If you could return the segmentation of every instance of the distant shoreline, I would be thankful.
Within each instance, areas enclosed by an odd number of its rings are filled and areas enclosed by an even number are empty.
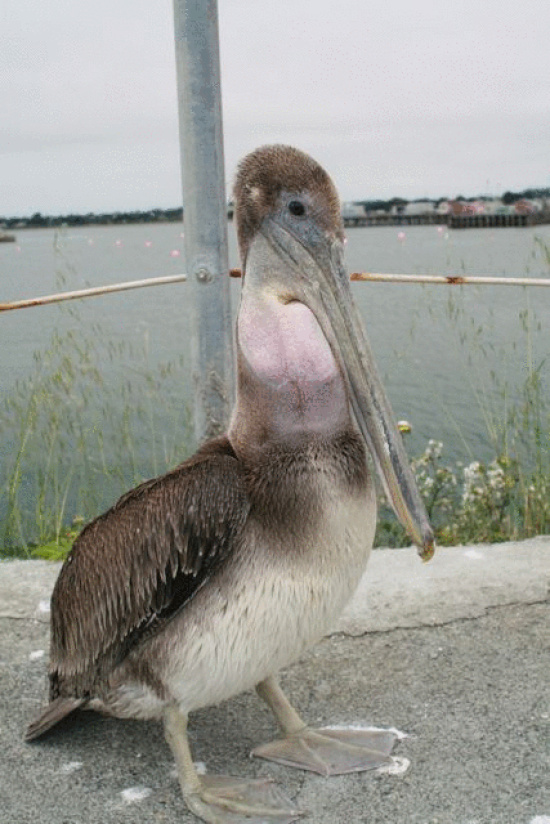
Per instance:
[[[99,226],[168,223],[183,222],[183,209],[178,209],[107,213],[101,214],[90,213],[83,215],[76,214],[57,216],[42,215],[38,213],[29,218],[23,217],[0,218],[0,229],[9,230],[17,230],[37,228],[72,228],[82,226]]]
[[[501,196],[482,196],[447,198],[419,198],[412,200],[395,197],[388,200],[362,200],[342,204],[343,221],[349,225],[383,225],[387,222],[397,225],[400,218],[416,218],[410,223],[415,223],[425,215],[413,207],[430,207],[426,223],[446,223],[447,213],[440,211],[443,203],[457,204],[464,215],[471,214],[468,204],[488,204],[500,201],[504,207],[512,207],[520,201],[541,201],[541,211],[545,213],[550,212],[550,187],[544,188],[529,188],[519,192],[506,192]],[[59,228],[100,225],[98,226],[183,222],[183,207],[178,208],[125,211],[118,211],[107,213],[70,214],[53,216],[37,212],[31,216],[0,217],[0,229],[9,230],[31,228]],[[227,216],[230,221],[233,217],[233,203],[227,204]],[[379,222],[371,223],[372,218],[379,218]],[[533,222],[548,222],[548,220],[537,220]],[[361,219],[361,223],[357,224],[357,218]],[[346,213],[351,206],[351,213]],[[409,220],[402,220],[406,225]]]
[[[514,228],[550,224],[550,210],[536,213],[473,214],[466,211],[461,214],[444,214],[430,213],[411,215],[403,214],[373,213],[367,212],[361,215],[343,216],[343,223],[346,228],[436,226],[449,229],[484,228]],[[102,220],[96,219],[88,221],[82,218],[72,221],[45,220],[44,222],[27,222],[21,221],[10,223],[6,221],[0,224],[0,240],[15,240],[14,230],[21,231],[37,229],[56,229],[143,225],[159,225],[177,223],[184,225],[183,218],[171,218],[165,217],[153,220],[143,219],[128,219],[122,218],[113,220]],[[232,221],[232,216],[228,214],[228,221]]]

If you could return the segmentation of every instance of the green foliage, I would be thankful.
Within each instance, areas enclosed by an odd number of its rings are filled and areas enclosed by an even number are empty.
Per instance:
[[[73,520],[73,525],[63,530],[60,535],[48,542],[29,548],[30,557],[50,561],[61,561],[66,558],[83,524],[83,519],[78,517]]]
[[[489,462],[471,461],[467,466],[443,464],[443,444],[430,440],[423,454],[412,461],[413,471],[439,544],[445,545],[516,540],[550,532],[550,410],[546,403],[542,376],[547,364],[545,358],[536,359],[534,337],[543,330],[534,313],[527,292],[525,306],[519,314],[524,334],[524,353],[514,352],[514,358],[523,363],[523,382],[517,390],[495,371],[500,358],[504,366],[510,355],[499,353],[484,343],[484,329],[468,324],[455,298],[449,297],[447,317],[457,334],[457,342],[464,352],[466,363],[465,377],[477,376],[473,386],[495,457]],[[379,546],[404,546],[411,542],[382,497],[379,503],[379,520],[375,543]],[[550,265],[550,254],[547,246],[538,241],[546,260]],[[490,369],[484,380],[482,364],[490,363]]]
[[[525,476],[517,461],[504,454],[487,464],[474,461],[464,468],[457,464],[453,467],[442,465],[442,443],[430,441],[423,455],[412,462],[417,483],[436,536],[436,542],[441,545],[454,545],[472,543],[492,543],[522,539],[550,532],[550,470],[544,475],[537,471]],[[379,501],[380,512],[375,546],[406,546],[411,542],[382,497]]]

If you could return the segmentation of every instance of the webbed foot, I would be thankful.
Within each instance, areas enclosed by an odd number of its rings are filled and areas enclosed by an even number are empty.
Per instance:
[[[302,814],[293,803],[270,779],[251,780],[220,776],[199,776],[193,762],[187,735],[187,717],[179,711],[176,706],[170,706],[165,709],[164,720],[165,734],[174,756],[183,797],[189,809],[198,817],[209,824],[289,824],[297,819]]]
[[[290,824],[298,819],[302,814],[285,794],[277,786],[271,779],[262,779],[256,780],[235,778],[223,776],[202,776],[200,780],[201,788],[197,791],[183,794],[190,810],[197,816],[209,824]]]
[[[381,766],[393,763],[390,754],[397,737],[393,732],[384,730],[362,729],[353,728],[347,729],[331,728],[311,729],[307,728],[254,749],[252,755],[280,763],[284,765],[311,771],[327,776],[374,769]]]

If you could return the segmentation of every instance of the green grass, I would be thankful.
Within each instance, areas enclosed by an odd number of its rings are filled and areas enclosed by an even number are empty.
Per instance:
[[[159,474],[184,459],[190,450],[190,414],[188,408],[181,404],[179,389],[184,373],[182,361],[159,364],[151,364],[146,338],[133,346],[110,343],[98,327],[86,330],[77,322],[62,333],[54,332],[46,350],[35,355],[33,372],[26,380],[19,381],[0,411],[0,442],[4,451],[0,479],[0,556],[34,557],[38,551],[49,556],[67,548],[74,517],[88,521],[112,504],[122,493],[151,475]],[[111,372],[107,382],[105,375],[107,368]]]

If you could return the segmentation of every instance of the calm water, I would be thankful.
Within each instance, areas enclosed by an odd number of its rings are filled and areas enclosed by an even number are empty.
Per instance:
[[[547,358],[541,373],[548,394],[550,289],[355,284],[353,288],[397,417],[410,420],[414,431],[408,442],[411,453],[421,452],[428,438],[442,440],[449,459],[492,458],[487,422],[497,424],[503,413],[502,386],[507,385],[513,398],[527,377],[529,358],[535,365]],[[0,300],[30,297],[62,289],[184,272],[183,241],[178,224],[115,227],[85,227],[81,229],[19,231],[17,244],[0,244]],[[178,385],[182,404],[191,400],[188,286],[183,284],[79,301],[76,316],[58,307],[44,307],[0,315],[0,400],[13,392],[14,383],[32,373],[34,353],[47,345],[53,330],[77,326],[84,330],[99,322],[105,336],[116,342],[123,340],[141,345],[146,341],[151,365],[183,355],[187,359]],[[435,227],[405,228],[405,239],[398,239],[398,227],[354,229],[348,231],[347,260],[350,271],[453,273],[550,276],[544,245],[550,248],[550,226],[533,229],[442,231]],[[238,266],[234,229],[230,226],[231,265]],[[531,314],[529,343],[519,315],[526,310]],[[106,380],[120,380],[111,362],[104,364]],[[238,302],[239,281],[232,282],[234,308]]]

